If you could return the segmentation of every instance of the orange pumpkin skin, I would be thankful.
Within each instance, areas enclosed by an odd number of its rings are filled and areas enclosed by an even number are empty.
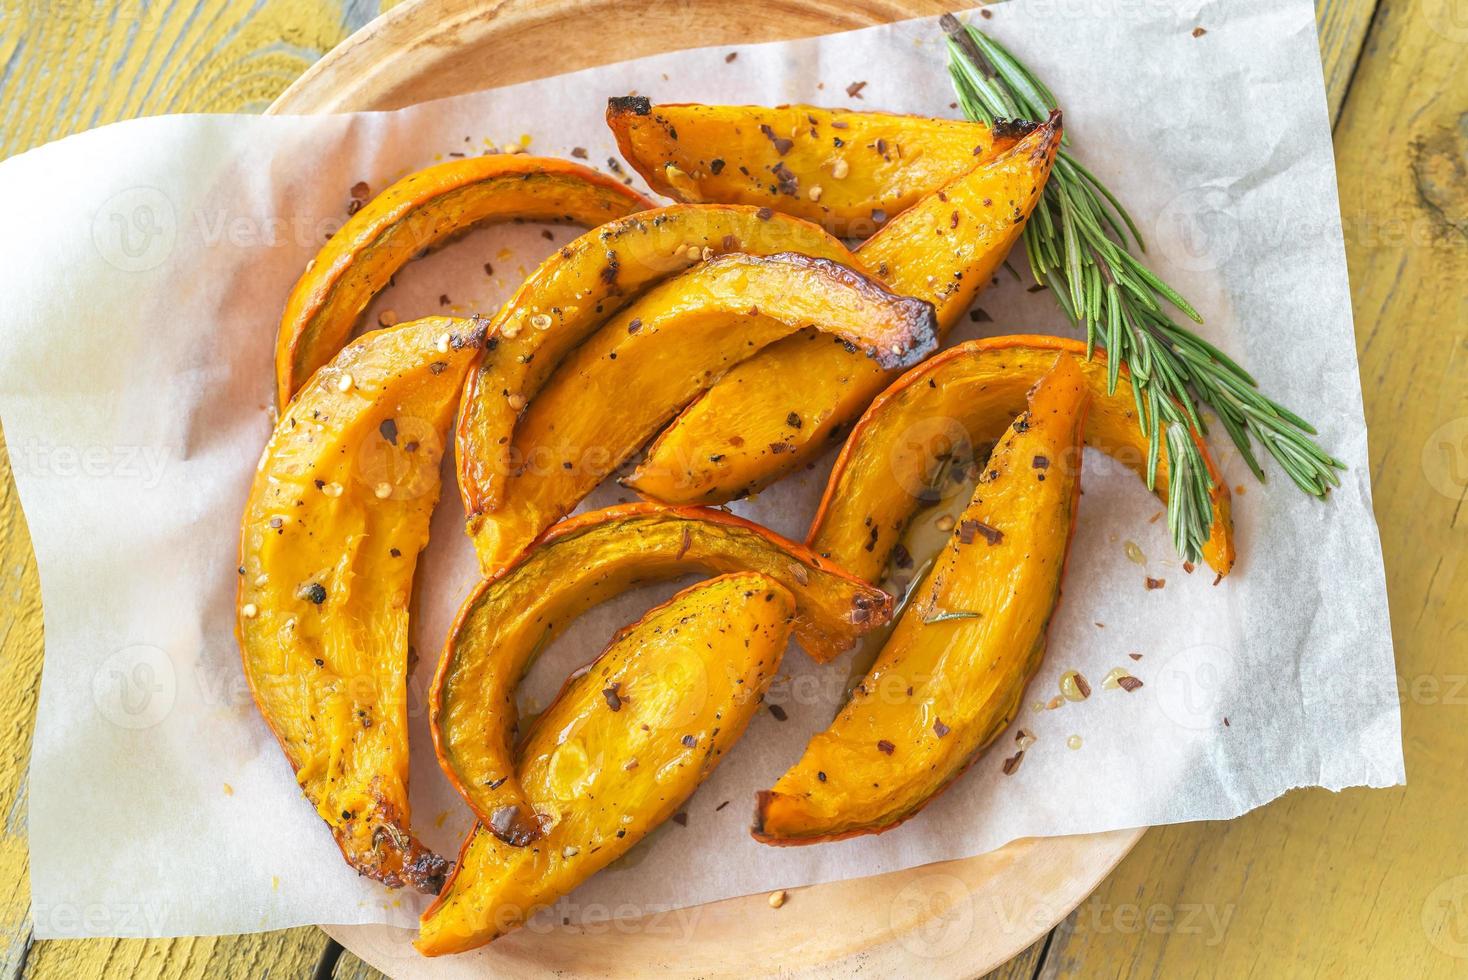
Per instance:
[[[279,328],[275,358],[278,407],[283,408],[317,368],[329,361],[348,340],[355,325],[372,300],[410,260],[479,224],[511,220],[562,221],[591,226],[652,206],[648,200],[612,178],[570,161],[514,154],[496,154],[447,161],[409,175],[388,187],[353,214],[311,261],[289,295]]]
[[[754,836],[762,842],[781,845],[813,843],[887,830],[918,813],[938,792],[950,785],[1015,716],[1025,687],[1043,658],[1046,633],[1058,600],[1078,500],[1082,441],[1090,389],[1075,359],[1063,353],[1031,393],[1027,410],[1015,420],[992,454],[972,498],[865,678],[830,727],[812,739],[800,760],[770,790],[759,793]]]

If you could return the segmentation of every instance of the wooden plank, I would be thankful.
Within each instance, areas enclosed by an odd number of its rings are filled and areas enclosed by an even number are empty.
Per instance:
[[[1376,513],[1381,527],[1400,680],[1409,787],[1383,791],[1301,791],[1232,823],[1187,825],[1152,831],[1083,908],[1077,922],[1051,946],[1056,976],[1103,966],[1106,974],[1128,976],[1463,976],[1468,967],[1468,843],[1460,830],[1468,791],[1463,761],[1468,755],[1468,675],[1461,656],[1468,643],[1468,305],[1468,191],[1462,169],[1468,146],[1468,22],[1450,19],[1451,4],[1389,4],[1377,16],[1335,135],[1370,440]],[[1091,905],[1115,910],[1127,905],[1170,911],[1175,924],[1190,909],[1228,922],[1219,941],[1208,931],[1122,929],[1114,917],[1085,915]]]
[[[1331,121],[1338,120],[1373,16],[1378,6],[1378,0],[1315,0],[1317,25]]]

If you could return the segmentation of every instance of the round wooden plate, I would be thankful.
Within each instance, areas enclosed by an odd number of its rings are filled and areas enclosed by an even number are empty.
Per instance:
[[[970,977],[987,972],[1026,948],[1078,905],[1134,846],[1143,829],[1084,836],[1021,840],[986,855],[876,876],[793,889],[785,906],[773,910],[764,894],[721,901],[678,912],[580,926],[522,930],[472,954],[429,961],[415,954],[408,931],[376,926],[328,926],[327,932],[370,964],[394,976],[605,976],[848,976],[858,969],[870,976]],[[939,13],[965,4],[958,0],[643,0],[408,0],[360,30],[309,69],[269,108],[272,113],[314,113],[386,109],[686,47],[799,38]]]

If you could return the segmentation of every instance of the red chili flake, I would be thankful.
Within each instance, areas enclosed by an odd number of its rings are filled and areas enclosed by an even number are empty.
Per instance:
[[[725,63],[731,63],[738,58],[738,52],[731,52],[726,55],[724,59]]]
[[[1207,34],[1207,30],[1199,25],[1192,32],[1192,37],[1199,38]]]
[[[766,221],[771,219],[773,215],[773,210],[768,207],[762,207],[755,213],[758,219]]]
[[[1011,775],[1019,768],[1025,753],[1022,749],[1012,756],[1005,759],[1002,765],[1002,770],[1005,775]]]
[[[913,567],[913,559],[911,554],[905,546],[900,542],[894,545],[892,552],[892,558],[897,569],[907,569]]]
[[[980,9],[980,16],[985,19],[991,19],[993,15],[991,10],[986,9]]]
[[[349,216],[354,215],[359,212],[364,205],[363,201],[354,199],[348,202],[347,211]]]
[[[781,722],[788,720],[788,714],[782,706],[773,703],[766,706],[771,715]]]
[[[1139,653],[1134,652],[1127,655],[1136,662],[1142,659],[1143,655]]]
[[[877,746],[878,750],[889,756],[893,755],[895,751],[895,745],[886,739],[877,741]]]
[[[1148,591],[1162,589],[1165,585],[1165,579],[1153,578],[1149,576],[1145,580],[1145,586]]]
[[[861,98],[860,92],[867,86],[867,81],[858,81],[848,85],[845,90],[848,97],[853,98]]]
[[[933,730],[938,738],[943,738],[950,732],[950,728],[939,719],[935,719],[933,726]]]
[[[772,454],[782,454],[791,449],[791,446],[782,442],[777,442],[769,444],[769,448]]]
[[[394,419],[388,418],[382,421],[379,426],[379,432],[386,441],[393,445],[397,445],[398,429]]]
[[[578,159],[588,159],[588,152],[585,147],[577,146],[572,148],[571,153],[572,157]]]
[[[1194,563],[1185,561],[1182,566],[1186,574],[1192,574],[1195,569]]]
[[[955,229],[959,226],[960,217],[959,212],[955,210],[951,215],[950,220],[950,227]]]
[[[359,181],[352,186],[350,190],[350,196],[353,200],[362,201],[366,200],[370,195],[370,186],[364,181]]]
[[[1118,686],[1129,693],[1134,691],[1144,686],[1143,682],[1140,679],[1130,675],[1126,675],[1117,679]]]
[[[623,702],[618,690],[620,686],[619,682],[605,689],[601,692],[606,701],[609,708],[615,712],[619,711],[622,706]]]
[[[682,531],[682,535],[679,548],[675,560],[681,560],[691,547],[691,529],[685,525]]]
[[[438,302],[440,306],[447,306],[451,305],[450,297],[446,294],[440,294]]]
[[[1050,462],[1047,456],[1037,455],[1032,460],[1032,468],[1041,470],[1048,469]]]
[[[778,136],[768,124],[760,124],[760,130],[772,143],[780,156],[784,156],[793,146],[793,141],[788,138]]]

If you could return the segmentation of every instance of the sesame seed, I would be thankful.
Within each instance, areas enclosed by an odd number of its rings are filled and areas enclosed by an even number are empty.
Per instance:
[[[333,482],[324,485],[321,489],[323,494],[328,497],[333,498],[340,497],[343,492],[343,488],[341,484]]]
[[[378,322],[380,326],[385,328],[395,326],[399,321],[397,314],[391,310],[385,310],[380,313],[378,317]]]
[[[819,185],[812,185],[808,190],[808,196],[810,200],[814,202],[819,201],[822,193],[822,187]]]
[[[450,335],[444,332],[438,339],[436,347],[439,353],[448,353],[450,342]]]
[[[848,175],[850,170],[849,163],[843,158],[838,158],[832,166],[832,176],[836,179],[843,179]]]
[[[338,390],[342,392],[348,392],[354,387],[354,379],[350,373],[343,373],[340,377],[337,383]]]
[[[711,247],[706,246],[702,248],[700,255],[703,261],[708,261],[713,257],[714,253]]]
[[[579,853],[579,848],[572,846],[566,846],[563,851],[563,857],[568,859],[575,856]]]
[[[262,573],[256,577],[253,584],[257,587],[264,586],[268,581],[268,574]]]
[[[518,336],[521,330],[521,323],[512,321],[506,323],[500,327],[499,334],[507,339],[513,339]]]
[[[241,615],[247,618],[255,618],[258,614],[258,607],[252,603],[247,603],[241,609]]]
[[[391,496],[392,488],[390,484],[386,482],[382,482],[377,484],[374,491],[375,495],[378,499],[385,499]]]
[[[768,901],[771,908],[776,909],[780,908],[785,904],[787,897],[787,892],[784,890],[779,890],[770,894]]]
[[[531,325],[536,329],[542,331],[548,330],[553,324],[552,318],[549,314],[541,313],[536,313],[530,319]]]
[[[524,408],[526,404],[526,399],[522,394],[518,393],[512,393],[507,396],[507,401],[509,405],[513,410],[518,411]]]

